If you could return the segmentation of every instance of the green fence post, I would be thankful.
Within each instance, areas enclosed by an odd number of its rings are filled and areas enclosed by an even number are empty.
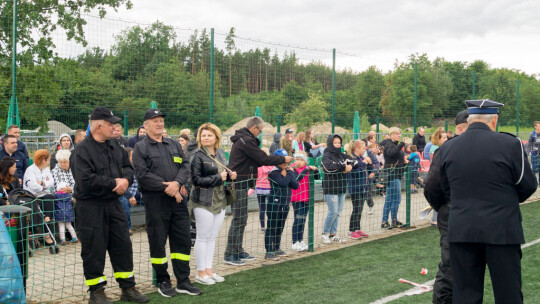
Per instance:
[[[17,58],[17,4],[17,0],[13,0],[13,19],[12,23],[13,43],[12,48],[13,52],[12,57],[12,94],[9,107],[7,120],[6,133],[9,126],[15,124],[20,127],[20,121],[18,107],[17,92],[16,88]]]
[[[519,136],[519,91],[520,83],[518,78],[517,80],[517,92],[516,97],[517,95],[516,106],[516,135]]]
[[[413,168],[409,165],[407,165],[406,170],[406,190],[405,188],[406,194],[406,227],[410,229],[410,225],[411,203],[411,188],[410,190],[411,182],[411,168]]]
[[[473,78],[472,93],[472,98],[474,101],[475,97],[475,81],[476,83],[475,71],[473,71]]]
[[[336,78],[335,69],[336,54],[336,50],[334,47],[333,52],[333,57],[332,76],[332,119],[331,117],[332,125],[331,131],[334,135],[335,131],[335,76]]]
[[[127,136],[128,134],[128,111],[126,110],[125,109],[123,115],[124,123],[123,121],[124,127],[124,136]]]
[[[309,173],[309,203],[308,226],[308,252],[314,252],[314,201],[315,191],[314,174]],[[313,158],[309,158],[309,165],[314,166],[316,165]]]
[[[255,112],[255,116],[256,116],[260,118],[261,118],[261,110],[260,106],[256,106]],[[259,135],[259,138],[260,142],[259,147],[262,147],[262,138],[263,132],[261,131]]]
[[[445,132],[448,132],[448,120],[445,120]]]
[[[281,121],[281,115],[277,115],[277,133],[280,133]]]
[[[414,68],[414,124],[413,131],[415,135],[417,132],[417,107],[418,93],[417,82],[418,78],[418,74],[417,63],[415,63]]]
[[[380,134],[379,136],[380,128],[380,119],[381,118],[377,117],[376,122],[376,139],[377,137],[376,141],[379,142],[380,140]]]
[[[213,108],[214,104],[214,28],[211,28],[211,35],[210,56],[210,116],[209,120],[211,124],[214,122],[214,112]]]

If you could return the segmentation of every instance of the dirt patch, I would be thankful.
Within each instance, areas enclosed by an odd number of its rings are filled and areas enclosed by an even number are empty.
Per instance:
[[[316,134],[331,134],[332,127],[331,122],[326,122],[313,125],[310,129]],[[245,118],[235,124],[223,133],[225,135],[234,135],[235,131],[242,128],[246,126],[247,120],[250,118]],[[263,134],[268,135],[272,135],[277,133],[277,127],[265,122],[263,130]],[[286,124],[279,127],[282,134],[287,128],[291,128],[297,133],[304,130],[298,130],[296,124]],[[350,133],[351,131],[341,127],[335,126],[335,133]]]

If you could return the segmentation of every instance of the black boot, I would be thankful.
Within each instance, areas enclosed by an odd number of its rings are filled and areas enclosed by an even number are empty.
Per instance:
[[[137,303],[146,303],[150,301],[149,297],[145,295],[140,293],[135,287],[132,287],[128,288],[122,289],[121,300],[124,301],[129,301]]]
[[[99,289],[91,291],[90,292],[90,298],[88,302],[88,304],[112,304],[112,302],[108,300],[107,296],[106,296],[104,288],[99,288]]]

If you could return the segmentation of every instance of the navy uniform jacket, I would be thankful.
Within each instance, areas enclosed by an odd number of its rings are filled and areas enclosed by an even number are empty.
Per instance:
[[[440,181],[444,194],[451,203],[450,208],[448,238],[449,242],[462,242],[483,243],[501,245],[518,244],[525,243],[521,222],[522,218],[519,207],[519,203],[524,201],[536,191],[538,185],[535,176],[532,172],[521,141],[517,138],[509,134],[493,132],[485,123],[473,123],[468,128],[466,132],[454,139],[443,144],[440,149]]]

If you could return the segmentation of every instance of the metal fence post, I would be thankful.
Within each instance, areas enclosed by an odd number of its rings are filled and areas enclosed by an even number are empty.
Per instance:
[[[448,120],[445,120],[445,132],[448,132]]]
[[[126,110],[125,109],[123,115],[124,123],[123,121],[124,127],[124,134],[122,135],[127,136],[128,134],[128,111]]]
[[[476,83],[475,71],[473,71],[473,77],[472,92],[472,98],[474,101],[475,97],[475,85],[476,87],[475,83]]]
[[[406,170],[406,190],[405,188],[406,194],[406,227],[410,229],[410,224],[411,204],[411,188],[410,190],[411,182],[411,171],[412,167],[409,165],[407,165]]]
[[[209,122],[212,123],[214,122],[214,108],[213,110],[214,104],[214,28],[211,28],[211,35],[210,56],[210,115]]]
[[[309,178],[309,204],[308,227],[308,251],[313,253],[314,249],[314,202],[315,190],[314,175],[310,171]],[[315,166],[315,162],[313,158],[309,158],[309,164]]]
[[[519,127],[520,123],[519,112],[520,111],[519,104],[519,93],[520,83],[518,78],[517,81],[517,90],[516,99],[517,97],[516,104],[516,135],[519,135]]]
[[[418,78],[418,74],[417,63],[415,63],[414,68],[414,122],[413,131],[415,135],[417,132],[417,107],[418,93],[417,82]]]
[[[281,115],[277,115],[277,133],[280,133],[281,121]]]
[[[334,135],[335,131],[335,76],[336,78],[335,70],[336,54],[336,50],[334,47],[333,52],[333,56],[332,75],[332,115],[331,120],[332,124],[331,131]]]
[[[380,134],[379,136],[380,128],[380,119],[381,118],[377,117],[376,122],[376,139],[377,137],[376,141],[379,142],[380,140]]]

